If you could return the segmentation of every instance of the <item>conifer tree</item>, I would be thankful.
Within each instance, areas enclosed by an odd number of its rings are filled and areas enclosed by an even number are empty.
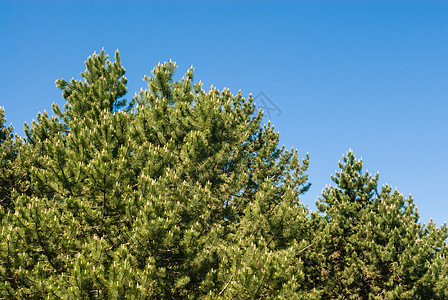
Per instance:
[[[278,146],[279,136],[270,123],[261,126],[262,112],[256,113],[252,97],[244,98],[240,92],[233,96],[228,89],[220,91],[213,86],[206,92],[200,82],[194,83],[194,71],[191,67],[180,80],[173,80],[177,65],[172,62],[157,65],[145,79],[149,89],[139,91],[128,106],[125,99],[127,79],[117,50],[114,63],[110,61],[104,51],[87,58],[82,80],[55,81],[67,102],[63,109],[53,104],[54,117],[45,112],[39,114],[31,126],[25,125],[25,141],[12,137],[12,127],[0,127],[1,182],[0,239],[0,298],[13,299],[179,299],[186,298],[231,299],[323,299],[331,298],[392,299],[444,299],[448,297],[447,226],[420,225],[414,203],[386,185],[378,192],[378,177],[362,172],[362,163],[350,151],[340,164],[341,170],[332,178],[337,186],[327,188],[317,202],[318,212],[310,216],[298,197],[309,189],[307,178],[308,156],[300,162],[297,151]],[[0,125],[5,123],[3,110],[0,110]]]
[[[252,96],[245,100],[240,93],[233,95],[226,89],[219,91],[213,87],[206,93],[199,82],[194,85],[192,68],[178,81],[173,80],[176,65],[172,62],[159,64],[147,78],[148,89],[140,91],[125,110],[126,77],[117,51],[113,64],[103,51],[88,58],[82,80],[56,81],[67,102],[63,110],[53,104],[54,118],[44,111],[30,127],[26,126],[27,140],[20,153],[30,158],[31,194],[16,194],[13,200],[16,210],[2,221],[0,254],[1,298],[95,298],[110,299],[125,298],[144,299],[189,298],[272,297],[289,298],[300,293],[304,276],[299,257],[302,249],[307,246],[308,227],[307,210],[298,203],[299,195],[308,190],[307,176],[308,156],[300,163],[297,151],[278,148],[278,135],[270,124],[261,127],[262,112],[256,114]]]
[[[367,172],[362,171],[363,163],[354,156],[350,150],[339,165],[341,170],[331,177],[336,185],[327,187],[317,202],[318,212],[312,216],[317,225],[311,257],[316,260],[308,275],[313,286],[319,289],[323,299],[333,298],[344,299],[444,299],[448,297],[446,290],[440,287],[447,285],[447,228],[446,224],[437,229],[432,221],[426,225],[419,222],[419,216],[412,198],[405,198],[398,191],[394,191],[387,185],[378,191],[378,174],[373,177]]]

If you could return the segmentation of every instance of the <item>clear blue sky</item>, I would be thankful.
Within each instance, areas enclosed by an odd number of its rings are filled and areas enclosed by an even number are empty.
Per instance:
[[[5,107],[7,120],[13,123],[18,134],[23,135],[23,123],[32,121],[39,111],[50,110],[52,102],[63,103],[60,91],[53,85],[57,78],[79,78],[79,73],[84,70],[83,62],[90,54],[103,48],[111,55],[118,48],[129,79],[127,100],[145,84],[141,79],[158,63],[171,59],[179,64],[179,76],[191,65],[195,66],[197,80],[202,80],[207,88],[212,84],[220,88],[229,87],[233,93],[241,89],[245,95],[263,92],[272,102],[271,120],[280,134],[280,143],[298,149],[302,156],[309,151],[311,158],[309,172],[312,189],[300,199],[313,210],[315,200],[334,172],[343,154],[351,147],[357,156],[363,158],[367,169],[374,174],[379,170],[381,183],[388,183],[406,195],[413,195],[423,222],[428,222],[431,216],[440,226],[448,217],[448,1],[298,1],[294,2],[254,1],[243,2],[193,1],[144,4],[136,1],[0,1],[0,86],[2,93],[0,105]]]

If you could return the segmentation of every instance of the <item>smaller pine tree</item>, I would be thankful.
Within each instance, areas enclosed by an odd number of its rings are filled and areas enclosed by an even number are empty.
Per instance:
[[[339,165],[341,170],[332,176],[335,186],[326,187],[316,204],[319,211],[312,216],[316,226],[313,246],[315,253],[311,255],[315,262],[310,277],[314,286],[322,291],[323,298],[362,299],[446,299],[447,295],[446,290],[442,290],[440,286],[446,286],[446,277],[447,225],[437,228],[433,222],[426,225],[420,223],[418,214],[412,198],[405,198],[398,191],[394,191],[387,185],[378,191],[378,174],[373,177],[367,172],[362,171],[363,163],[350,150]]]

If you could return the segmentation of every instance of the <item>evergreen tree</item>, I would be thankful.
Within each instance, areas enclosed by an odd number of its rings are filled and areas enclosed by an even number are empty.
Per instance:
[[[171,62],[158,65],[146,79],[149,89],[140,91],[125,110],[126,77],[117,51],[113,64],[103,51],[88,58],[82,80],[56,81],[67,102],[63,110],[53,104],[54,118],[44,112],[26,129],[27,141],[19,152],[30,159],[31,194],[14,193],[13,202],[16,209],[2,220],[0,255],[0,297],[21,299],[32,298],[105,298],[163,299],[168,298],[254,298],[267,297],[290,298],[303,292],[304,278],[300,256],[309,234],[307,210],[298,203],[299,195],[308,190],[307,176],[308,156],[300,163],[297,152],[278,147],[278,135],[270,124],[261,127],[262,112],[256,114],[252,96],[245,100],[240,93],[233,95],[227,89],[220,91],[213,87],[206,93],[200,83],[193,84],[193,68],[189,69],[178,82],[173,79],[176,65]]]
[[[63,109],[53,104],[53,116],[41,112],[31,126],[25,125],[26,139],[12,138],[12,127],[0,126],[0,201],[0,298],[13,299],[125,299],[178,299],[185,298],[236,299],[358,299],[446,299],[448,290],[447,227],[421,224],[412,198],[406,198],[386,185],[378,192],[378,177],[362,172],[362,163],[349,151],[340,165],[341,169],[333,178],[337,186],[327,188],[317,202],[318,212],[311,215],[299,202],[300,195],[308,190],[307,174],[308,156],[300,162],[297,151],[278,146],[279,135],[270,124],[261,125],[262,111],[256,112],[252,97],[243,98],[241,92],[233,96],[228,89],[220,91],[212,86],[207,92],[200,83],[194,83],[193,67],[180,80],[174,81],[176,66],[172,61],[156,66],[145,79],[149,88],[139,92],[127,106],[125,98],[127,80],[117,51],[114,62],[102,51],[88,58],[81,80],[55,81],[67,102]],[[0,124],[5,124],[4,111],[0,109]]]
[[[311,257],[315,260],[308,277],[314,286],[321,291],[323,299],[333,298],[344,299],[447,299],[447,259],[447,225],[437,228],[433,222],[426,225],[419,223],[419,216],[411,197],[406,199],[398,191],[394,191],[387,185],[378,191],[378,174],[373,177],[367,172],[362,171],[363,163],[354,156],[350,150],[339,165],[341,170],[332,177],[335,185],[326,188],[317,202],[318,212],[312,216],[317,225]]]

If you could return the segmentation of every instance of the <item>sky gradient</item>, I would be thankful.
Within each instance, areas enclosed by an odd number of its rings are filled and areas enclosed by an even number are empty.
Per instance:
[[[265,1],[230,2],[206,1],[177,2],[173,1],[145,3],[136,1],[0,1],[0,35],[2,39],[0,50],[0,85],[2,93],[0,105],[5,107],[7,122],[12,122],[18,134],[23,135],[23,122],[31,122],[38,112],[51,111],[51,103],[65,104],[60,91],[53,85],[56,79],[78,77],[85,68],[83,63],[89,55],[104,48],[113,59],[114,50],[119,49],[128,80],[128,101],[141,88],[147,88],[142,79],[157,63],[173,59],[179,66],[177,76],[181,77],[191,64],[195,67],[196,81],[202,80],[206,89],[212,84],[220,89],[227,87],[234,93],[241,89],[244,95],[262,93],[256,102],[270,111],[265,120],[270,119],[280,133],[280,144],[298,149],[300,156],[310,153],[309,177],[312,187],[301,199],[311,210],[315,209],[314,202],[337,168],[338,161],[348,149],[352,149],[357,157],[361,157],[370,173],[380,172],[380,185],[387,183],[406,195],[412,194],[423,222],[433,219],[439,225],[448,220],[448,62],[448,1],[287,1],[283,2]]]

